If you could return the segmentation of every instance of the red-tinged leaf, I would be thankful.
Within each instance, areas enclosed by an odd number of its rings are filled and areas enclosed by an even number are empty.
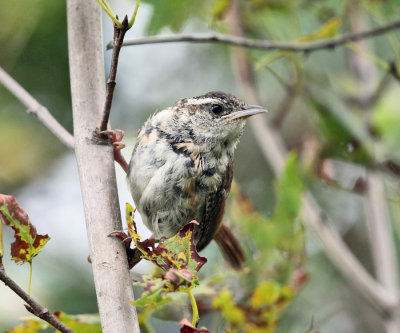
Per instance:
[[[208,329],[207,328],[203,326],[199,328],[194,327],[189,321],[189,320],[185,318],[178,322],[181,324],[183,324],[183,326],[180,330],[180,333],[210,333]]]
[[[15,233],[15,240],[11,245],[11,252],[12,260],[15,260],[19,264],[29,262],[39,253],[50,238],[48,235],[38,235],[35,227],[31,223],[27,213],[21,208],[16,200],[13,196],[8,196],[0,193],[0,217],[4,224],[11,227]]]
[[[194,275],[207,261],[207,259],[198,255],[194,241],[194,232],[193,232],[195,225],[199,225],[197,221],[192,221],[187,224],[174,236],[158,243],[158,245],[154,239],[149,239],[142,241],[140,237],[137,233],[137,229],[134,220],[134,210],[131,205],[127,203],[126,206],[126,216],[129,233],[136,246],[143,253],[143,258],[153,262],[161,268],[166,271],[173,269],[180,271],[187,269]]]

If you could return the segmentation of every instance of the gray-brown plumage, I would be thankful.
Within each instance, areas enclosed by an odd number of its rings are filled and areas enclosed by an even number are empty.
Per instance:
[[[225,257],[234,267],[239,268],[244,260],[243,252],[239,244],[227,227],[221,225],[224,213],[226,200],[232,181],[234,150],[242,134],[246,117],[267,111],[259,106],[248,106],[231,94],[220,92],[210,92],[201,96],[179,100],[174,107],[168,108],[157,113],[147,120],[138,133],[138,139],[129,165],[128,180],[133,198],[145,224],[153,233],[155,238],[170,237],[178,232],[184,225],[192,220],[199,221],[199,226],[195,228],[195,243],[199,251],[208,245],[214,237]]]

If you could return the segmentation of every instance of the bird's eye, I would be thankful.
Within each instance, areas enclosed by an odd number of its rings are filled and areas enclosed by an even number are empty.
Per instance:
[[[212,104],[210,108],[210,111],[215,114],[217,115],[222,113],[223,109],[224,108],[220,105],[216,104]]]

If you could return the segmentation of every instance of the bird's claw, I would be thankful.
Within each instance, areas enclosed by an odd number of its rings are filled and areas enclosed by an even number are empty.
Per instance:
[[[123,244],[124,244],[125,248],[129,248],[132,241],[132,238],[126,234],[122,231],[115,231],[111,233],[110,232],[109,236],[114,236],[120,239]]]
[[[125,148],[125,144],[124,144],[121,142],[124,136],[124,131],[119,129],[114,129],[116,130],[107,130],[99,132],[99,134],[106,135],[111,141],[115,149],[120,150],[124,148]]]
[[[121,142],[124,136],[124,131],[119,129],[114,129],[116,130],[107,130],[99,132],[99,134],[104,135],[106,135],[111,141],[113,145],[114,155],[114,160],[121,165],[121,166],[126,173],[128,169],[128,165],[126,161],[122,155],[120,151],[124,148],[125,148],[125,144]]]
[[[130,247],[132,240],[133,239],[122,231],[115,231],[111,233],[107,236],[114,236],[121,239],[123,244],[125,247],[127,255],[129,269],[132,269],[135,265],[141,261],[142,257],[141,251],[136,248],[131,249]]]

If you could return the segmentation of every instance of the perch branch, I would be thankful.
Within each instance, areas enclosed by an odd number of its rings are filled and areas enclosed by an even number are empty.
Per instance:
[[[105,82],[101,26],[101,9],[95,0],[67,0],[68,41],[75,142],[75,152],[78,166],[92,268],[101,323],[103,333],[115,332],[128,333],[140,332],[135,307],[129,303],[134,299],[133,288],[129,274],[126,251],[122,243],[114,237],[107,236],[114,231],[121,230],[122,226],[113,156],[113,147],[98,140],[94,133],[102,118],[102,112],[106,95],[104,82]]]
[[[39,304],[39,303],[30,296],[13,280],[7,275],[4,269],[0,268],[0,280],[13,291],[29,305],[25,306],[27,310],[39,318],[45,321],[58,330],[62,332],[69,333],[73,333],[73,331],[57,319],[54,315],[49,312],[50,311]]]
[[[300,43],[302,42],[285,42],[266,40],[261,40],[251,39],[240,36],[215,33],[193,34],[183,34],[156,36],[128,39],[123,44],[123,46],[164,43],[179,42],[210,43],[221,43],[249,48],[269,50],[286,50],[296,52],[310,52],[323,49],[329,49],[346,44],[346,43],[374,37],[396,29],[400,29],[400,19],[386,25],[358,33],[349,33],[338,37],[312,42]],[[113,48],[113,42],[107,43],[107,49]],[[397,75],[399,73],[395,71]]]
[[[18,99],[28,108],[27,112],[32,115],[36,117],[40,121],[63,143],[69,148],[73,149],[74,145],[74,141],[73,137],[51,114],[48,109],[43,106],[33,97],[17,82],[8,74],[0,67],[0,82]]]

